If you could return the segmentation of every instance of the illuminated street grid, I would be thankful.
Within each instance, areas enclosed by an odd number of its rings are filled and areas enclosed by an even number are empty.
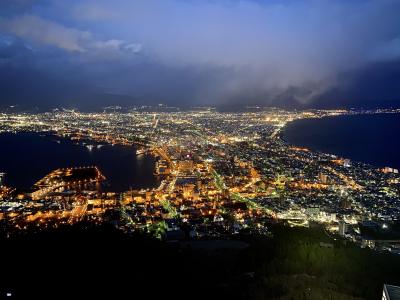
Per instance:
[[[380,169],[333,155],[315,152],[288,144],[281,137],[281,131],[288,122],[299,119],[352,114],[399,113],[399,110],[356,111],[333,110],[290,111],[258,108],[257,112],[221,113],[211,108],[201,108],[191,111],[168,111],[160,109],[154,112],[139,108],[126,112],[118,109],[101,113],[85,113],[68,110],[59,110],[39,114],[0,113],[0,132],[38,132],[51,134],[70,139],[89,148],[88,152],[105,144],[135,145],[138,156],[146,152],[158,157],[154,173],[162,179],[159,187],[145,190],[133,190],[118,194],[101,192],[100,182],[106,179],[96,167],[96,174],[72,184],[61,181],[58,169],[37,184],[30,193],[18,193],[11,187],[2,186],[1,191],[1,207],[0,218],[5,220],[9,232],[31,228],[39,229],[75,222],[83,219],[95,222],[109,221],[127,233],[138,230],[147,231],[161,238],[178,239],[185,234],[193,238],[223,238],[242,231],[258,234],[268,234],[267,222],[283,221],[291,226],[309,226],[310,221],[325,225],[327,234],[338,233],[364,246],[377,247],[375,241],[362,238],[357,224],[372,224],[386,228],[390,222],[400,220],[400,177],[396,169],[388,168]],[[386,250],[396,251],[397,241],[384,245]]]

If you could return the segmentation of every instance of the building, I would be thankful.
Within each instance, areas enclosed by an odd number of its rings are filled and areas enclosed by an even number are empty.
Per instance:
[[[306,208],[306,212],[305,210],[306,215],[310,217],[311,218],[318,218],[318,217],[320,214],[320,208],[317,206],[313,206]]]
[[[5,174],[6,173],[1,173],[0,171],[0,187],[4,186],[3,185],[3,181]]]
[[[347,230],[347,223],[346,225],[345,221],[341,220],[339,222],[339,235],[344,236],[346,234]]]
[[[178,162],[178,171],[182,172],[183,173],[191,174],[193,171],[193,169],[194,165],[192,160],[183,160]]]
[[[383,291],[382,300],[400,300],[400,287],[391,285],[384,284]]]
[[[323,173],[319,173],[319,176],[318,177],[321,183],[323,184],[327,184],[328,182],[328,177],[327,175]]]
[[[195,185],[193,184],[186,184],[182,186],[183,194],[183,195],[186,199],[191,198],[193,198]]]
[[[390,167],[386,167],[382,169],[382,172],[385,173],[393,173],[397,174],[400,172],[398,171],[400,170],[396,169]]]
[[[351,165],[351,161],[348,159],[344,159],[343,166],[346,167],[350,167]]]

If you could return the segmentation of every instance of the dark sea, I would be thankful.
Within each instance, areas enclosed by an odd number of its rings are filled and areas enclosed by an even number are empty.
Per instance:
[[[119,192],[137,188],[144,188],[153,187],[158,185],[158,179],[153,175],[155,163],[154,157],[147,155],[136,156],[135,148],[130,146],[110,145],[105,145],[98,149],[95,147],[90,151],[85,145],[78,145],[71,141],[64,139],[60,139],[54,136],[42,135],[31,133],[20,133],[16,134],[8,133],[4,133],[0,135],[0,172],[6,172],[5,181],[6,185],[23,189],[29,189],[33,184],[53,170],[59,168],[81,166],[89,166],[96,165],[107,178],[105,189]]]
[[[318,119],[308,119],[298,120],[288,124],[283,133],[283,138],[288,142],[294,145],[306,147],[310,149],[327,153],[333,154],[356,161],[367,163],[379,167],[389,167],[400,168],[400,114],[374,114],[372,115],[360,115],[329,117]]]

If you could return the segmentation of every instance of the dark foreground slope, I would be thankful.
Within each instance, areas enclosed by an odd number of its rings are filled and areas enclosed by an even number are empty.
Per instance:
[[[12,291],[14,299],[57,299],[61,298],[78,299],[143,299],[156,299],[162,297],[166,299],[358,299],[380,299],[383,283],[400,284],[400,257],[381,254],[329,239],[319,228],[309,229],[294,229],[278,226],[273,227],[274,237],[270,239],[243,235],[239,238],[247,243],[248,247],[211,241],[200,245],[187,243],[164,243],[142,235],[128,237],[108,225],[93,227],[86,224],[80,224],[51,231],[1,241],[1,280],[2,298],[6,291]],[[328,246],[321,246],[320,242],[331,243],[334,247]]]

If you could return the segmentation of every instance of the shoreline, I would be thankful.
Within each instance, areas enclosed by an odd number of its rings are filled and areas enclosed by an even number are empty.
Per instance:
[[[17,132],[4,132],[0,133],[0,137],[6,137],[8,136],[16,140],[18,136],[26,136],[28,139],[35,138],[41,139],[45,141],[61,147],[76,147],[80,149],[76,152],[63,149],[61,152],[69,151],[72,155],[78,155],[77,162],[73,163],[64,164],[61,162],[60,164],[46,163],[49,167],[49,172],[51,172],[55,169],[60,168],[81,167],[93,164],[97,166],[102,170],[107,169],[110,173],[110,164],[99,151],[104,151],[121,152],[119,156],[123,156],[131,151],[138,161],[136,150],[139,147],[135,144],[129,145],[105,143],[101,143],[95,140],[86,139],[82,139],[78,141],[72,139],[68,136],[61,136],[49,131],[44,132],[22,131]],[[0,172],[5,172],[7,185],[14,187],[19,190],[29,190],[33,187],[27,184],[24,179],[21,183],[16,182],[7,182],[15,176],[16,171],[10,171],[9,163],[5,163],[0,170]],[[103,184],[103,188],[108,191],[118,192],[124,192],[129,189],[129,187],[125,188],[121,187],[126,183],[118,183],[116,187],[112,187],[113,178],[118,181],[113,175],[107,176],[107,180]],[[159,185],[157,177],[152,175],[155,184],[143,185],[140,183],[135,183],[139,186],[133,188],[146,189],[156,187]],[[86,160],[82,153],[87,156],[86,154],[90,154],[91,160],[99,161],[103,160],[104,165],[100,165],[96,162],[89,162],[85,163],[81,160]],[[150,152],[140,156],[154,159],[155,161],[155,156]],[[40,175],[33,181],[36,182],[48,174],[48,172]],[[129,172],[129,177],[133,171],[133,174],[137,172],[136,166],[132,166],[133,170]],[[95,145],[95,150],[89,149],[88,145]],[[111,172],[115,175],[120,171],[114,170]],[[33,156],[38,156],[38,151],[34,152]],[[7,173],[10,173],[10,177],[7,181]],[[19,145],[15,145],[14,148],[19,147],[23,144]],[[18,157],[11,159],[18,161]],[[119,146],[113,151],[114,146]],[[31,159],[35,162],[35,157]],[[143,178],[143,174],[138,176]],[[28,168],[32,168],[32,166],[27,166]],[[150,170],[153,171],[154,167]],[[114,156],[118,155],[114,153]],[[29,156],[29,151],[27,155]],[[50,159],[51,161],[55,159]]]
[[[292,142],[287,138],[287,134],[285,134],[289,125],[289,124],[293,124],[298,121],[309,120],[307,121],[314,120],[322,120],[339,118],[354,117],[374,116],[389,115],[396,115],[400,116],[400,112],[381,112],[359,113],[353,113],[355,114],[350,113],[337,115],[334,116],[328,115],[320,117],[311,117],[301,118],[289,121],[281,128],[277,137],[284,143],[290,146],[301,147],[306,148],[311,151],[316,153],[320,153],[329,155],[333,155],[344,159],[348,159],[353,162],[379,169],[380,168],[388,167],[392,167],[396,168],[395,164],[388,164],[380,166],[375,163],[365,161],[350,157],[350,156],[328,151],[321,150],[316,147],[312,147],[299,143]]]

